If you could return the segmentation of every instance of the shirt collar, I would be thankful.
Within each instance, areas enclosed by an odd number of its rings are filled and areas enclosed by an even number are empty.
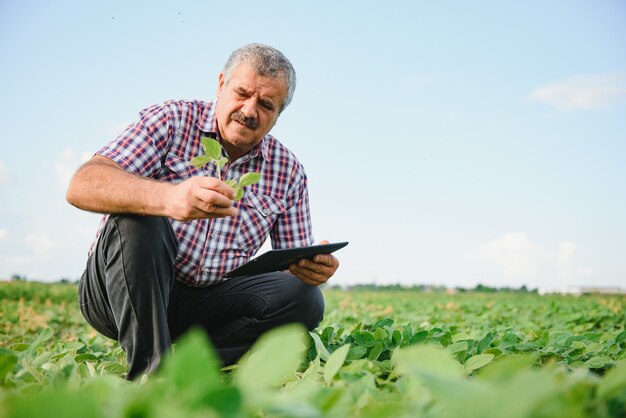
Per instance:
[[[222,140],[220,136],[215,115],[215,109],[217,102],[217,98],[214,101],[207,103],[203,112],[196,125],[201,131],[209,134],[213,138],[221,142]],[[258,156],[260,151],[264,160],[269,160],[269,144],[271,136],[268,134],[263,137],[260,143],[251,149],[246,155],[250,158],[254,158]]]

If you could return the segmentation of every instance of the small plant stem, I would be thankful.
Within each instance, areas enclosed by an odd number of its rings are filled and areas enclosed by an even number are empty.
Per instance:
[[[217,160],[213,160],[214,163],[216,167],[217,172],[217,176],[220,181],[222,180],[221,177],[221,170],[219,162]]]

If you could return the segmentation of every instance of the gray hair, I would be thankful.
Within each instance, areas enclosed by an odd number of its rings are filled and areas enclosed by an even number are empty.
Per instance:
[[[290,61],[278,50],[270,46],[257,43],[252,43],[244,46],[234,51],[229,57],[224,66],[223,72],[224,76],[224,80],[227,85],[230,80],[233,70],[243,63],[249,65],[261,76],[275,78],[284,78],[287,84],[287,95],[280,109],[280,113],[288,106],[292,99],[296,85],[296,73]]]

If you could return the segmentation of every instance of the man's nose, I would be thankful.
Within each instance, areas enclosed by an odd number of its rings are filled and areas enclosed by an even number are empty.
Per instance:
[[[249,98],[251,99],[246,100],[243,105],[241,109],[242,112],[246,117],[251,118],[255,118],[256,120],[257,113],[256,106],[257,104],[255,99],[253,98]]]

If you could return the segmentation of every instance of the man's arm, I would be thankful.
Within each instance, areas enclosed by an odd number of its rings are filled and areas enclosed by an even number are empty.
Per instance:
[[[66,196],[67,201],[78,208],[89,211],[103,213],[125,213],[142,215],[165,216],[184,221],[203,218],[215,218],[236,215],[236,210],[232,205],[233,189],[218,179],[200,176],[194,177],[177,184],[166,183],[135,175],[126,171],[113,161],[97,154],[78,170],[71,180]]]

